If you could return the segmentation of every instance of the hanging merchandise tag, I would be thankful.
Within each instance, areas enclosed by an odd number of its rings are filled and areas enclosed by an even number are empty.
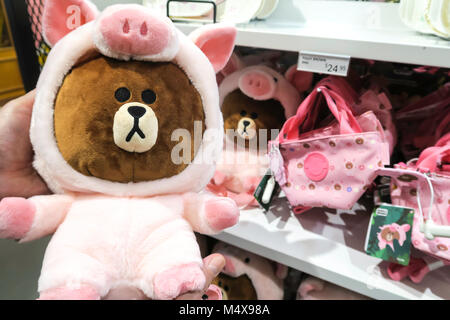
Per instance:
[[[296,68],[300,71],[303,71],[333,75],[346,77],[348,74],[351,56],[328,54],[305,51],[301,51],[299,55],[298,67]]]
[[[274,197],[280,190],[279,184],[276,181],[273,175],[271,170],[269,169],[265,175],[256,189],[254,196],[258,203],[267,211],[269,209]]]
[[[387,261],[403,265],[409,265],[410,259],[412,229],[414,213],[414,209],[390,205],[391,204],[384,204],[375,208],[371,217],[365,245],[365,250],[367,254],[381,259]]]

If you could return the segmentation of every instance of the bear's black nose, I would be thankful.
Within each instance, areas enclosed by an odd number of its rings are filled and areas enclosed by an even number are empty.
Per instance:
[[[248,127],[250,124],[250,122],[248,121],[244,121],[243,123],[245,127]]]
[[[135,118],[139,119],[140,118],[144,116],[146,112],[146,109],[144,107],[136,106],[131,106],[133,107],[129,107],[128,110],[129,114]]]

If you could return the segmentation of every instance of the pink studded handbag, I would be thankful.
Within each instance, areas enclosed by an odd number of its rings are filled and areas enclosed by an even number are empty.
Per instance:
[[[276,180],[280,185],[295,212],[300,213],[308,207],[325,207],[341,209],[350,209],[371,184],[377,175],[377,169],[389,164],[389,146],[384,134],[383,128],[373,112],[369,111],[355,118],[350,107],[343,97],[337,93],[324,86],[319,86],[301,104],[296,115],[288,120],[285,124],[276,140],[270,142],[270,149],[271,169]],[[317,102],[323,96],[329,109],[336,120],[330,126],[303,133],[299,133],[299,128],[303,128],[311,114],[317,112],[313,109]]]

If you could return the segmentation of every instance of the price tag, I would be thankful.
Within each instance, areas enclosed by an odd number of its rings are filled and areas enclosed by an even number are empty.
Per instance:
[[[334,75],[347,77],[350,63],[350,56],[317,53],[315,52],[303,51],[299,53],[298,70],[303,71]]]

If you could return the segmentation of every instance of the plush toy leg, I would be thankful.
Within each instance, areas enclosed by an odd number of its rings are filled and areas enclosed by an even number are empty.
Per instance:
[[[196,262],[189,264],[173,267],[156,275],[154,282],[154,298],[160,300],[170,300],[175,298],[182,294],[192,291],[203,290],[206,281],[204,273],[201,268]]]
[[[0,203],[0,238],[22,239],[31,228],[36,210],[35,205],[29,200],[22,198],[5,198]]]
[[[78,288],[74,288],[62,287],[46,290],[40,294],[39,300],[100,300],[100,295],[97,290],[93,287],[88,285],[83,285]]]

